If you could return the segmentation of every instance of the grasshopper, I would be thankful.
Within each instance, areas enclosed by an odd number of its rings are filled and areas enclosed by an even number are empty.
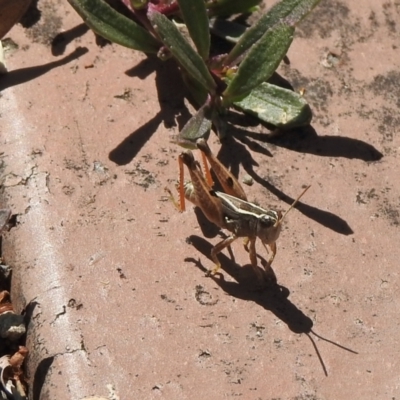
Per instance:
[[[221,267],[217,255],[240,237],[244,237],[244,245],[249,254],[251,264],[260,279],[262,277],[257,266],[256,239],[259,238],[268,252],[267,245],[272,253],[265,268],[270,267],[275,257],[277,250],[276,242],[281,231],[282,223],[286,215],[295,205],[310,186],[305,189],[284,214],[280,211],[264,209],[248,201],[245,193],[239,182],[215,156],[204,139],[199,139],[196,143],[197,147],[201,152],[205,166],[209,163],[224,192],[216,191],[212,189],[213,182],[211,177],[210,170],[206,167],[204,176],[198,163],[195,159],[193,153],[189,150],[183,152],[178,156],[180,174],[179,185],[179,194],[180,200],[179,205],[174,201],[171,193],[169,192],[173,201],[181,211],[185,211],[185,198],[200,208],[209,221],[221,228],[228,230],[231,234],[215,246],[211,252],[211,257],[215,265],[214,269],[208,271],[208,275],[214,275]],[[184,183],[184,165],[188,170],[192,181]]]

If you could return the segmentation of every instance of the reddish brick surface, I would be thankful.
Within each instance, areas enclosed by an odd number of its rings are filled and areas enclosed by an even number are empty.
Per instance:
[[[248,191],[250,200],[284,209],[289,206],[277,197],[297,197],[303,185],[312,184],[298,209],[290,213],[279,241],[274,268],[280,286],[261,291],[240,242],[233,245],[235,261],[224,251],[222,276],[206,278],[203,270],[211,267],[210,249],[221,237],[190,207],[180,215],[165,198],[164,186],[174,187],[180,149],[169,141],[193,110],[184,102],[179,77],[172,62],[164,63],[118,46],[96,47],[94,35],[83,27],[78,16],[63,1],[38,1],[43,12],[41,21],[29,30],[17,25],[8,35],[20,48],[7,55],[9,74],[0,78],[0,127],[3,192],[1,207],[9,206],[17,216],[18,225],[3,237],[3,257],[13,268],[12,299],[20,311],[30,301],[27,370],[32,399],[84,399],[94,395],[109,399],[217,399],[239,397],[243,399],[394,399],[400,398],[399,361],[399,197],[399,138],[400,58],[398,49],[399,11],[394,2],[324,2],[301,26],[288,54],[291,64],[278,70],[298,91],[302,86],[315,114],[311,129],[268,140],[266,127],[245,125],[232,129],[233,139],[221,147],[213,135],[209,144],[240,178],[249,173],[256,182]],[[48,44],[60,31],[65,33],[53,48]]]

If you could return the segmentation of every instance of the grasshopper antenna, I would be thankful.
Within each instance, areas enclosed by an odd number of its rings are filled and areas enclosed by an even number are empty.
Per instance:
[[[300,199],[311,186],[312,185],[308,185],[303,191],[292,204],[289,208],[280,219],[276,222],[274,226],[276,227],[280,225],[286,216],[293,207],[294,209],[294,207]]]

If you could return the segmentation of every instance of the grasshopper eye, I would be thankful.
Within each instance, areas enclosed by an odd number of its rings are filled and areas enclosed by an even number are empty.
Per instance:
[[[272,216],[264,214],[266,215],[262,215],[259,220],[261,224],[264,228],[267,228],[273,226],[275,223],[275,218],[271,218],[271,217]]]

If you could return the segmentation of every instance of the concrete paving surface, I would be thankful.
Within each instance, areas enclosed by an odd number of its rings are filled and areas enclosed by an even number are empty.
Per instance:
[[[2,197],[0,208],[10,207],[16,218],[16,226],[2,236],[2,259],[13,268],[11,295],[18,312],[28,306],[27,362],[26,369],[31,399],[213,399],[238,398],[255,400],[400,399],[400,292],[399,288],[400,198],[400,141],[398,131],[400,123],[400,7],[398,1],[323,1],[299,28],[288,54],[290,65],[280,65],[278,72],[298,90],[303,88],[314,113],[312,126],[275,137],[253,119],[235,116],[229,137],[222,146],[213,134],[209,145],[241,181],[247,174],[254,179],[254,186],[244,186],[249,198],[263,206],[285,210],[306,184],[312,186],[285,222],[273,267],[279,284],[261,289],[240,242],[233,244],[234,260],[226,250],[220,256],[223,271],[211,279],[204,274],[212,265],[210,250],[222,237],[192,206],[180,214],[168,200],[163,187],[173,188],[178,175],[177,157],[181,150],[170,141],[193,112],[173,61],[164,62],[115,45],[97,46],[95,37],[65,1],[39,0],[40,18],[28,27],[17,25],[8,34],[7,75],[0,77],[0,150]],[[258,245],[259,255],[267,257],[264,249]]]

